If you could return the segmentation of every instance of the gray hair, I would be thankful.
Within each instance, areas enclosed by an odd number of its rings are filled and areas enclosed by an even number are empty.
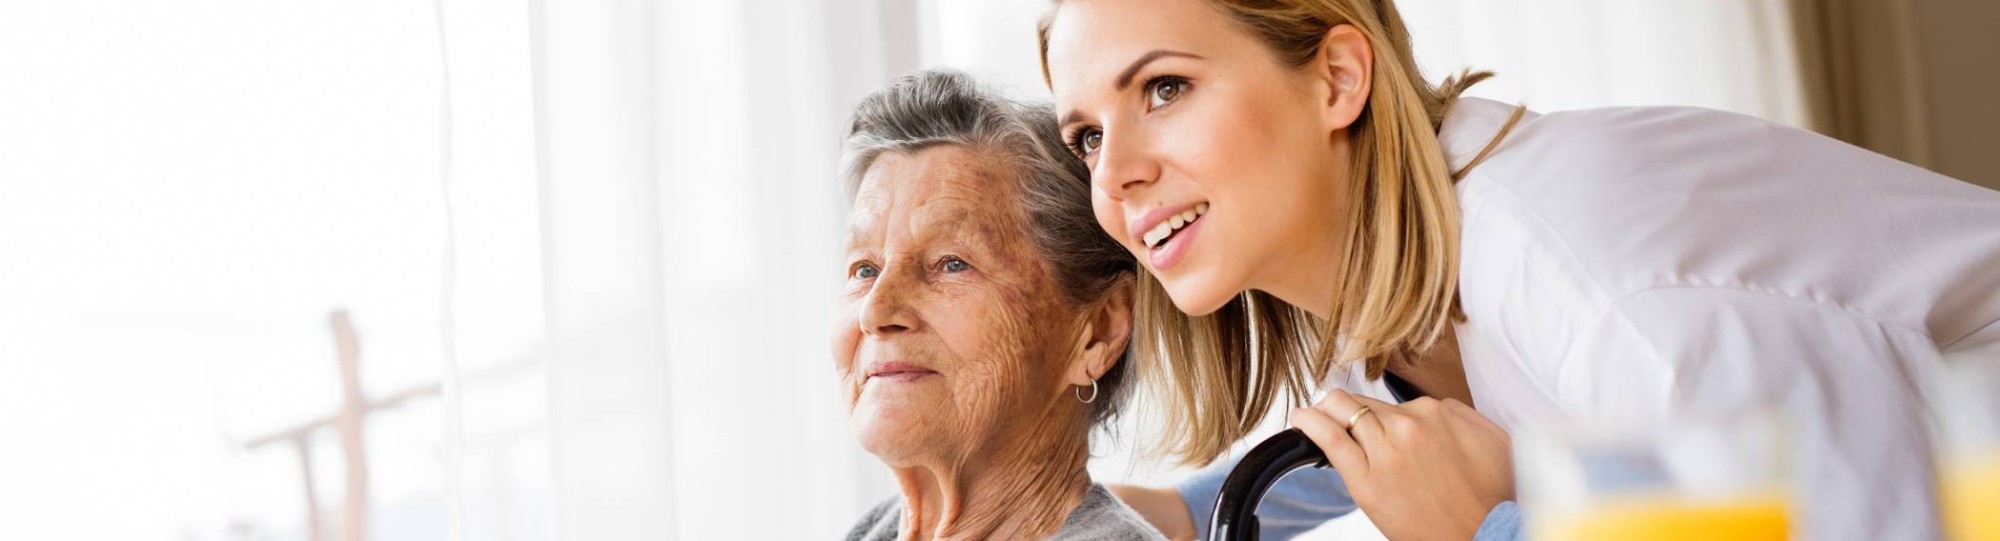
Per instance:
[[[855,108],[842,159],[846,194],[851,203],[868,168],[884,153],[913,153],[937,145],[957,145],[982,154],[1014,170],[1020,209],[1032,244],[1046,262],[1064,298],[1072,307],[1099,300],[1121,281],[1136,276],[1136,260],[1098,226],[1092,209],[1089,168],[1066,149],[1050,103],[1016,101],[982,87],[971,76],[953,70],[933,69],[906,74],[890,86],[865,97]],[[1099,397],[1095,400],[1090,421],[1099,426],[1117,414],[1125,401],[1132,346],[1130,342],[1111,369],[1097,379]]]

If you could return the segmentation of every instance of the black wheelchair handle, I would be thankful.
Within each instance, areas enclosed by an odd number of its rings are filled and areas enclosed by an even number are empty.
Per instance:
[[[1290,472],[1309,466],[1328,467],[1325,456],[1319,447],[1297,429],[1287,429],[1272,436],[1252,448],[1229,473],[1222,486],[1214,507],[1208,541],[1245,541],[1259,539],[1259,524],[1255,513],[1259,503],[1273,484]]]

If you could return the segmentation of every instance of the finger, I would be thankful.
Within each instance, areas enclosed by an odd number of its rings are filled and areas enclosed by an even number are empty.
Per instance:
[[[1357,397],[1339,389],[1333,389],[1313,407],[1334,420],[1337,426],[1347,431],[1352,438],[1370,452],[1379,452],[1375,446],[1384,442],[1382,425],[1377,417],[1385,412],[1371,406],[1368,413],[1356,416],[1363,406],[1357,399],[1366,397]],[[1394,406],[1388,406],[1386,410],[1394,410]],[[1352,427],[1348,424],[1349,420],[1353,421]]]
[[[1329,461],[1348,483],[1354,483],[1368,471],[1369,460],[1365,451],[1338,422],[1319,409],[1311,408],[1294,408],[1289,417],[1292,426],[1300,430],[1326,454]]]
[[[1370,434],[1364,435],[1357,435],[1357,439],[1372,452],[1377,452],[1378,446],[1386,447],[1392,443],[1391,436],[1416,423],[1409,404],[1393,404],[1365,396],[1350,396],[1356,404],[1368,406],[1370,413],[1356,420],[1356,425],[1368,425]]]
[[[1406,405],[1393,404],[1365,396],[1350,395],[1351,400],[1355,401],[1356,403],[1369,406],[1373,409],[1379,408],[1392,413],[1401,413]],[[1426,399],[1420,398],[1416,401],[1422,401]]]

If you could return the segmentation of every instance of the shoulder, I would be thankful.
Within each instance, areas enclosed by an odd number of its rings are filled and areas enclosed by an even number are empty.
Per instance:
[[[1049,540],[1054,541],[1109,540],[1124,541],[1165,541],[1164,537],[1138,514],[1119,500],[1100,484],[1092,484],[1082,501],[1069,517],[1060,531]]]
[[[892,496],[873,507],[858,520],[843,539],[847,541],[869,541],[896,540],[899,534],[902,506],[901,496]]]
[[[1755,155],[1760,148],[1840,146],[1839,142],[1806,131],[1751,116],[1706,108],[1677,106],[1612,107],[1543,113],[1527,111],[1522,106],[1469,97],[1455,105],[1440,128],[1439,139],[1454,170],[1462,167],[1487,146],[1519,109],[1520,118],[1500,141],[1486,163],[1508,164],[1489,168],[1519,172],[1580,171],[1645,173],[1636,165],[1659,161],[1679,163],[1692,152],[1706,157],[1718,151]]]
[[[1570,277],[1596,288],[1628,291],[1653,286],[1654,271],[1675,266],[1673,260],[1688,251],[1756,228],[1742,213],[1787,203],[1794,186],[1820,182],[1814,172],[1789,168],[1773,157],[1797,154],[1798,149],[1824,147],[1820,136],[1747,116],[1690,107],[1628,107],[1527,115],[1503,138],[1490,157],[1470,171],[1458,186],[1466,243],[1500,243],[1515,253],[1537,252],[1572,264]],[[1455,163],[1467,162],[1485,140],[1477,135],[1498,132],[1496,103],[1482,100],[1467,104],[1466,122],[1448,123],[1442,136]]]
[[[1830,304],[1908,326],[1951,320],[1935,329],[1942,338],[1967,334],[1978,315],[2000,310],[2000,301],[1950,311],[1952,317],[1938,317],[1933,307],[1948,302],[1949,291],[1992,287],[2000,273],[1980,272],[2000,260],[2000,193],[1952,179],[1810,132],[1743,115],[1689,107],[1631,107],[1526,115],[1490,156],[1458,185],[1462,216],[1461,279],[1466,303],[1523,301],[1498,294],[1510,290],[1544,302],[1555,300],[1602,304],[1661,287],[1715,287],[1741,289]],[[1440,135],[1455,163],[1468,160],[1512,113],[1511,105],[1471,99],[1454,110]]]
[[[1711,374],[1734,373],[1733,382],[1765,381],[1740,371],[1773,370],[1773,357],[1852,358],[1861,350],[1807,354],[1787,349],[1831,342],[1825,335],[1874,336],[1875,350],[1915,351],[1927,347],[1918,339],[1946,343],[2000,317],[2000,296],[1963,294],[2000,287],[2000,193],[1932,173],[1813,133],[1741,115],[1693,108],[1641,107],[1527,115],[1492,155],[1461,181],[1460,299],[1488,361],[1468,360],[1468,370],[1513,374],[1540,387],[1539,394],[1585,404],[1564,389],[1611,393],[1601,402],[1665,400]],[[1514,110],[1508,105],[1476,100],[1454,113],[1441,135],[1456,163],[1470,158]],[[1624,374],[1638,379],[1610,386],[1598,378]]]

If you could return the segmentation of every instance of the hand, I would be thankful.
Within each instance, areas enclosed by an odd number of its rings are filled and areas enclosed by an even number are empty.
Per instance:
[[[1395,540],[1470,540],[1492,507],[1513,498],[1513,487],[1510,439],[1504,431],[1460,401],[1423,398],[1396,405],[1335,390],[1313,407],[1293,409],[1289,419],[1325,452],[1330,462],[1341,475],[1355,501],[1386,537]],[[1344,423],[1365,405],[1368,409],[1350,429]]]

